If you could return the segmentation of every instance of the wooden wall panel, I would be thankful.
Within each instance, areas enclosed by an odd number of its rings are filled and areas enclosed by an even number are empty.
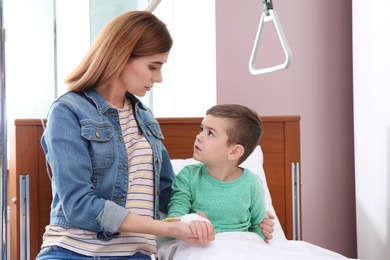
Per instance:
[[[9,131],[10,152],[9,165],[9,183],[8,192],[10,212],[10,250],[9,255],[11,260],[24,259],[20,254],[20,215],[19,176],[23,174],[29,174],[30,183],[30,259],[34,259],[39,251],[45,227],[49,222],[51,195],[50,181],[46,172],[44,153],[40,145],[40,139],[43,132],[43,128],[40,120],[30,119],[25,120],[15,120],[14,125],[11,125]],[[12,199],[16,199],[16,203],[12,203]]]

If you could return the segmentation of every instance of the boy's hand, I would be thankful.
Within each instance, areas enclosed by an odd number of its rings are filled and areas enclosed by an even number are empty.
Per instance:
[[[259,225],[260,228],[265,237],[265,242],[268,243],[273,237],[272,233],[274,232],[274,227],[273,229],[274,223],[273,219],[275,219],[275,216],[269,211],[267,211],[268,217],[270,218],[265,218]]]

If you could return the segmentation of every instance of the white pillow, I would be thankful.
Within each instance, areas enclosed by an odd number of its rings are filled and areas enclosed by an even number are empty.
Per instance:
[[[272,204],[272,200],[270,192],[267,184],[266,177],[263,166],[263,155],[261,147],[258,145],[252,153],[240,166],[248,169],[252,172],[260,177],[263,183],[263,187],[265,192],[265,197],[267,210],[271,212],[275,216],[274,223],[275,223],[274,228],[273,239],[270,241],[274,242],[280,239],[286,240],[284,232],[278,219],[274,208]]]
[[[263,167],[263,154],[260,146],[258,145],[252,153],[240,166],[248,169],[252,172],[260,177],[263,183],[264,188],[265,192],[265,197],[267,210],[271,212],[275,216],[274,223],[275,223],[274,228],[273,238],[270,242],[275,242],[280,239],[286,240],[285,235],[279,221],[277,217],[273,206],[271,196],[267,184],[265,174]],[[187,165],[195,164],[200,162],[192,158],[188,158],[186,159],[173,159],[171,160],[174,171],[176,175]]]

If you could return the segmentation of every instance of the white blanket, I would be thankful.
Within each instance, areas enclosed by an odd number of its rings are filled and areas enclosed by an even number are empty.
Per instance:
[[[159,260],[227,260],[232,259],[236,260],[245,259],[260,259],[275,260],[290,259],[294,260],[325,259],[331,260],[336,259],[348,259],[343,256],[334,252],[325,249],[303,241],[294,241],[282,239],[271,240],[270,244],[266,244],[257,234],[249,232],[226,232],[217,234],[215,240],[203,246],[194,246],[182,241],[173,240],[165,242],[159,245],[159,249],[158,254]]]
[[[297,241],[287,240],[273,207],[272,202],[263,167],[263,154],[260,146],[257,146],[253,152],[241,166],[249,169],[254,173],[259,175],[263,182],[263,187],[265,191],[265,198],[268,210],[276,217],[274,220],[274,229],[273,238],[268,245],[256,234],[248,232],[227,232],[217,234],[215,240],[203,246],[193,246],[181,241],[172,240],[168,241],[164,238],[158,238],[159,249],[158,254],[159,260],[239,260],[243,259],[247,260],[254,259],[277,260],[284,260],[288,259],[293,260],[325,259],[329,260],[340,259],[348,259],[339,254],[303,241]],[[197,163],[196,159],[191,158],[187,159],[178,159],[172,160],[172,165],[176,174],[186,165]],[[163,218],[166,216],[162,214]]]

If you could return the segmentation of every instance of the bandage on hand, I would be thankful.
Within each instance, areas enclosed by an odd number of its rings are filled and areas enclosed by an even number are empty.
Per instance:
[[[187,214],[180,217],[180,221],[187,224],[187,226],[188,224],[189,226],[192,221],[198,221],[211,222],[208,219],[201,216],[195,213],[191,213],[193,214]]]
[[[162,221],[167,222],[171,222],[180,221],[187,224],[188,226],[193,221],[201,221],[210,222],[208,219],[201,216],[195,213],[190,213],[192,214],[187,214],[180,217],[173,217],[167,218]]]

